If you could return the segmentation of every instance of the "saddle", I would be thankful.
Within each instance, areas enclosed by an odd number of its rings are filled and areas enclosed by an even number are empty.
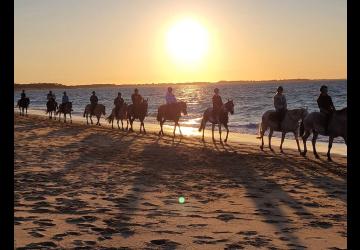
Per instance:
[[[273,123],[277,124],[276,130],[277,129],[281,130],[281,123],[284,118],[286,114],[285,112],[283,116],[280,116],[282,115],[278,112],[274,111],[269,114],[269,121],[273,122]]]

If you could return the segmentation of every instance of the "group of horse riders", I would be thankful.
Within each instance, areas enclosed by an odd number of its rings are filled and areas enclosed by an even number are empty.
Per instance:
[[[326,119],[326,123],[327,125],[335,109],[332,99],[328,94],[328,87],[324,85],[320,89],[320,94],[317,100],[317,103],[321,113],[325,115]],[[287,109],[287,103],[285,95],[283,93],[283,87],[279,86],[276,93],[273,98],[273,102],[276,112],[273,118],[277,120],[279,125],[279,130],[281,130],[281,125],[282,121],[285,116]],[[212,98],[212,111],[213,119],[219,124],[219,117],[220,111],[223,105],[223,102],[219,92],[219,88],[214,88],[214,94]],[[134,93],[130,96],[135,109],[143,101],[143,97],[139,94],[139,90],[135,87]],[[178,102],[173,92],[172,87],[168,87],[165,97],[166,103],[170,105]],[[117,96],[114,100],[115,109],[115,113],[118,113],[124,103],[124,98],[123,100],[122,95],[119,91]],[[94,110],[98,102],[98,98],[93,90],[90,100],[91,107],[90,111],[92,116],[94,114]],[[47,96],[48,103],[55,102],[56,98],[54,93],[50,90]],[[62,105],[65,105],[69,103],[69,98],[65,90],[62,97]],[[21,96],[21,100],[29,99],[25,95],[25,90],[22,90]],[[327,126],[325,126],[325,134],[327,134]]]

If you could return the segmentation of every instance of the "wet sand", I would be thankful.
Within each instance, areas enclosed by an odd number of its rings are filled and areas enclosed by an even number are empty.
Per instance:
[[[309,151],[308,158],[301,157],[296,151],[288,147],[283,155],[275,145],[275,152],[259,150],[258,145],[233,141],[231,136],[228,144],[213,144],[208,137],[204,144],[197,138],[186,137],[173,139],[167,136],[161,138],[151,133],[144,135],[113,130],[106,127],[86,126],[78,123],[66,124],[36,116],[22,117],[15,115],[14,131],[15,135],[15,248],[23,249],[197,249],[346,249],[347,231],[347,205],[346,156],[333,154],[333,163],[327,162],[324,153],[318,161]],[[185,203],[180,205],[177,199],[181,196],[185,196]]]

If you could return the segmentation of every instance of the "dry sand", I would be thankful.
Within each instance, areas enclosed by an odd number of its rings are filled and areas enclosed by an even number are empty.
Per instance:
[[[327,162],[323,153],[320,160],[316,160],[310,151],[307,158],[301,157],[295,150],[287,149],[284,154],[268,151],[260,151],[257,145],[231,142],[223,145],[209,141],[203,143],[197,138],[182,138],[159,137],[153,134],[144,135],[79,124],[65,124],[37,116],[22,117],[15,115],[14,133],[15,137],[15,247],[21,249],[142,249],[346,249],[347,234],[346,209],[347,205],[346,156],[333,155],[334,163]],[[180,205],[177,199],[181,196],[185,196],[185,203]]]

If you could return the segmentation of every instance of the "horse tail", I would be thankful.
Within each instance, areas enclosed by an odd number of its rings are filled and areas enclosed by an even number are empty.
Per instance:
[[[111,115],[105,119],[109,122],[109,125],[114,118],[114,116],[112,112]]]
[[[302,119],[301,121],[300,128],[300,132],[299,130],[300,134],[301,138],[304,134],[304,129],[305,131],[304,127],[304,123]]]
[[[262,121],[259,125],[258,136],[255,138],[260,139],[262,138],[263,129],[262,128]]]

